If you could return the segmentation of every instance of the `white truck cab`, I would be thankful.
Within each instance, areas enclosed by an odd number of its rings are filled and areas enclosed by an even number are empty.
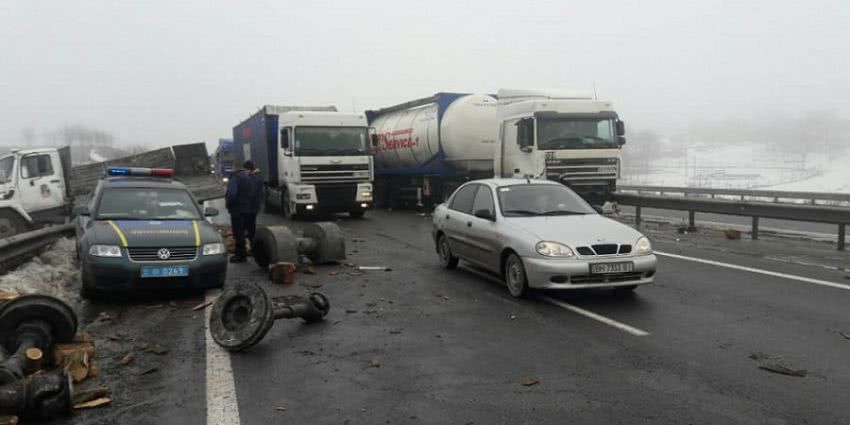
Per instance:
[[[13,150],[7,154],[0,156],[0,237],[7,237],[46,223],[63,223],[67,214],[71,200],[68,176],[70,169],[70,149],[66,147],[60,149],[48,148],[21,150]]]
[[[558,94],[536,91],[503,89],[498,92],[498,113],[500,121],[500,141],[495,153],[494,171],[496,176],[507,177],[527,176],[557,181],[570,187],[592,204],[600,205],[610,199],[610,195],[616,190],[616,182],[620,175],[621,148],[625,142],[625,127],[609,101],[597,100],[590,94]]]

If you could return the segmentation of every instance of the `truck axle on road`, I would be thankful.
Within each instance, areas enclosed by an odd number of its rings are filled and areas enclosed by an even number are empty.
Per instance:
[[[211,312],[209,330],[216,343],[227,350],[233,352],[244,351],[260,342],[278,319],[302,318],[308,323],[320,322],[331,308],[325,296],[317,292],[311,293],[305,297],[291,297],[284,303],[276,303],[270,300],[264,290],[254,283],[243,282],[227,287],[216,301]]]
[[[297,263],[300,256],[306,256],[314,263],[328,263],[345,261],[345,240],[339,227],[335,223],[325,222],[318,222],[307,225],[303,230],[303,235],[298,236],[285,226],[265,226],[258,229],[252,250],[255,260],[259,266],[265,268],[272,264],[283,262]]]

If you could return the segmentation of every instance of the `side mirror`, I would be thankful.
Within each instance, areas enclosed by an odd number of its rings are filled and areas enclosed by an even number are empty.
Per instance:
[[[289,136],[289,132],[287,128],[285,128],[281,130],[281,147],[284,149],[289,149],[290,145]]]
[[[626,144],[626,138],[622,136],[618,136],[617,138],[619,146],[622,146]]]
[[[624,136],[625,134],[625,125],[623,121],[617,119],[616,124],[616,130],[617,136]]]
[[[478,218],[487,219],[485,220],[495,221],[495,218],[488,209],[480,209],[482,210],[477,210],[474,212],[474,216]]]
[[[211,207],[207,207],[204,211],[204,216],[207,217],[214,217],[219,215],[219,213],[218,209]]]
[[[72,209],[72,218],[74,218],[80,216],[90,216],[90,212],[87,206],[77,206]]]
[[[517,127],[517,143],[522,151],[526,152],[530,152],[531,148],[534,144],[534,118],[525,118],[520,120],[516,123]]]

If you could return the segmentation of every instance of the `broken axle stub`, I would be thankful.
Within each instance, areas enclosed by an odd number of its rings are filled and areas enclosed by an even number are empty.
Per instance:
[[[4,303],[0,308],[0,346],[12,355],[0,362],[0,385],[11,383],[23,377],[27,369],[33,366],[27,361],[26,350],[35,348],[44,351],[49,351],[54,344],[72,341],[77,331],[78,321],[74,312],[67,304],[56,298],[44,295],[26,295]]]
[[[72,389],[69,377],[63,374],[46,374],[42,375],[36,375],[0,387],[0,415],[17,416],[28,419],[51,419],[70,415],[72,406]]]
[[[286,318],[302,318],[309,323],[320,321],[328,312],[330,307],[327,298],[319,293],[313,293],[306,297],[289,297],[294,301],[286,303],[273,303],[260,286],[254,283],[241,282],[227,287],[217,299],[210,314],[209,330],[215,342],[228,351],[236,352],[247,350],[261,341],[271,328],[275,320]]]

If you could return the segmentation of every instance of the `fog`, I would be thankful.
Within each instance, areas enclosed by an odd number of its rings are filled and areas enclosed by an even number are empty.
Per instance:
[[[263,104],[333,104],[346,111],[381,107],[442,91],[495,92],[499,87],[595,89],[600,98],[611,99],[631,130],[651,131],[676,143],[703,138],[699,129],[725,122],[753,122],[739,138],[733,131],[728,140],[749,141],[754,128],[768,128],[822,113],[846,121],[850,107],[850,6],[845,2],[812,1],[729,2],[511,1],[467,2],[449,1],[406,2],[390,1],[243,1],[237,2],[175,1],[116,2],[112,1],[26,2],[3,0],[0,8],[0,145],[18,145],[30,140],[48,141],[58,129],[82,125],[113,136],[117,144],[157,146],[230,137],[232,127]]]

